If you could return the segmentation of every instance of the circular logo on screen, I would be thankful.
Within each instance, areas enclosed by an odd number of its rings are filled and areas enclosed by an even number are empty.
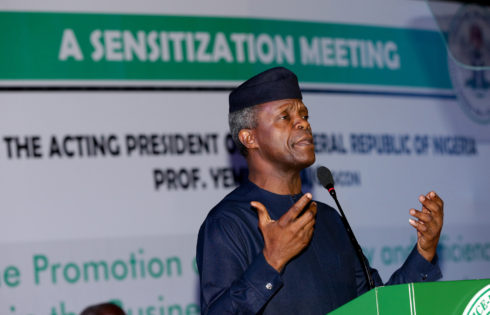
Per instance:
[[[490,315],[490,284],[489,284],[476,293],[467,305],[462,314],[465,315],[471,315],[475,314],[484,315]]]
[[[451,22],[447,39],[449,51],[449,69],[451,80],[461,106],[470,118],[477,122],[485,124],[490,122],[490,11],[483,7],[475,5],[465,5],[460,9]]]

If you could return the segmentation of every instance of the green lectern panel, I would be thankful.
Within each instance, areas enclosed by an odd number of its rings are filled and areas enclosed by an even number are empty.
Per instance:
[[[412,287],[409,285],[397,285],[390,287],[382,287],[378,288],[377,296],[378,306],[378,314],[389,314],[406,315],[410,315],[413,308],[413,299],[409,298],[412,296]]]
[[[468,304],[475,294],[486,286],[490,284],[490,279],[484,280],[451,281],[445,282],[419,283],[414,283],[415,291],[415,298],[417,310],[432,310],[432,312],[425,312],[419,314],[462,314]],[[487,289],[487,298],[479,302],[479,305],[475,305],[474,311],[466,315],[477,315],[490,314],[490,288]]]
[[[440,314],[477,315],[490,315],[490,279],[484,279],[482,280],[471,280],[438,282],[407,284],[382,287],[379,287],[366,293],[329,314],[340,315],[348,314],[405,315],[436,315]]]

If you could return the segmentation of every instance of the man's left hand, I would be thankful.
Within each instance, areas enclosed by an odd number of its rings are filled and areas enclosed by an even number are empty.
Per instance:
[[[434,257],[436,253],[436,250],[440,236],[443,223],[443,201],[435,192],[431,191],[425,196],[422,195],[418,198],[422,205],[422,210],[410,209],[410,214],[419,220],[409,219],[409,223],[417,230],[417,250],[424,258],[430,262]]]

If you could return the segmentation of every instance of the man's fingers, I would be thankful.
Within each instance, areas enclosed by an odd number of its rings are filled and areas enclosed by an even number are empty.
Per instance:
[[[433,220],[433,216],[429,213],[418,211],[414,209],[410,209],[410,215],[411,215],[415,217],[420,221],[425,222],[423,223],[428,224]]]
[[[440,231],[441,226],[438,218],[429,213],[418,211],[414,209],[410,209],[410,214],[419,220],[411,218],[409,219],[409,223],[415,228],[416,228],[419,233],[421,233],[427,237],[432,238],[436,236]]]
[[[306,193],[278,220],[283,221],[284,221],[288,222],[294,220],[301,212],[310,201],[311,201],[312,197],[311,193]]]
[[[272,221],[266,208],[262,203],[255,201],[250,202],[251,206],[257,210],[259,222],[259,225],[263,225],[271,221]]]
[[[443,200],[438,196],[436,192],[432,191],[431,190],[426,196],[433,201],[437,203],[440,207],[442,209],[444,204]]]
[[[423,195],[419,196],[419,200],[422,204],[425,209],[423,209],[424,211],[429,212],[435,212],[437,213],[441,211],[442,211],[443,204],[442,206],[442,201],[437,195],[431,193],[427,194],[427,196],[423,196]]]
[[[312,202],[308,208],[304,213],[304,214],[299,217],[298,219],[293,223],[299,227],[297,228],[305,228],[303,227],[313,221],[314,223],[316,215],[317,211],[317,206],[316,202]]]
[[[304,231],[309,231],[313,232],[314,229],[313,228],[315,224],[316,220],[311,220],[305,224],[303,228]]]
[[[427,197],[422,195],[420,195],[419,198],[419,202],[422,204],[423,208],[422,210],[426,212],[434,212],[438,210],[438,205],[433,201]]]
[[[417,229],[418,233],[420,233],[423,235],[424,233],[428,231],[428,229],[427,225],[423,224],[423,222],[417,221],[413,219],[409,219],[409,223],[416,229]]]

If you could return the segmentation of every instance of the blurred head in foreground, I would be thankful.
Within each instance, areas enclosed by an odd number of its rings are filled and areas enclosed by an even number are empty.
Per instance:
[[[101,304],[93,305],[88,307],[81,312],[80,315],[126,315],[124,311],[118,306],[112,303],[103,303]]]

